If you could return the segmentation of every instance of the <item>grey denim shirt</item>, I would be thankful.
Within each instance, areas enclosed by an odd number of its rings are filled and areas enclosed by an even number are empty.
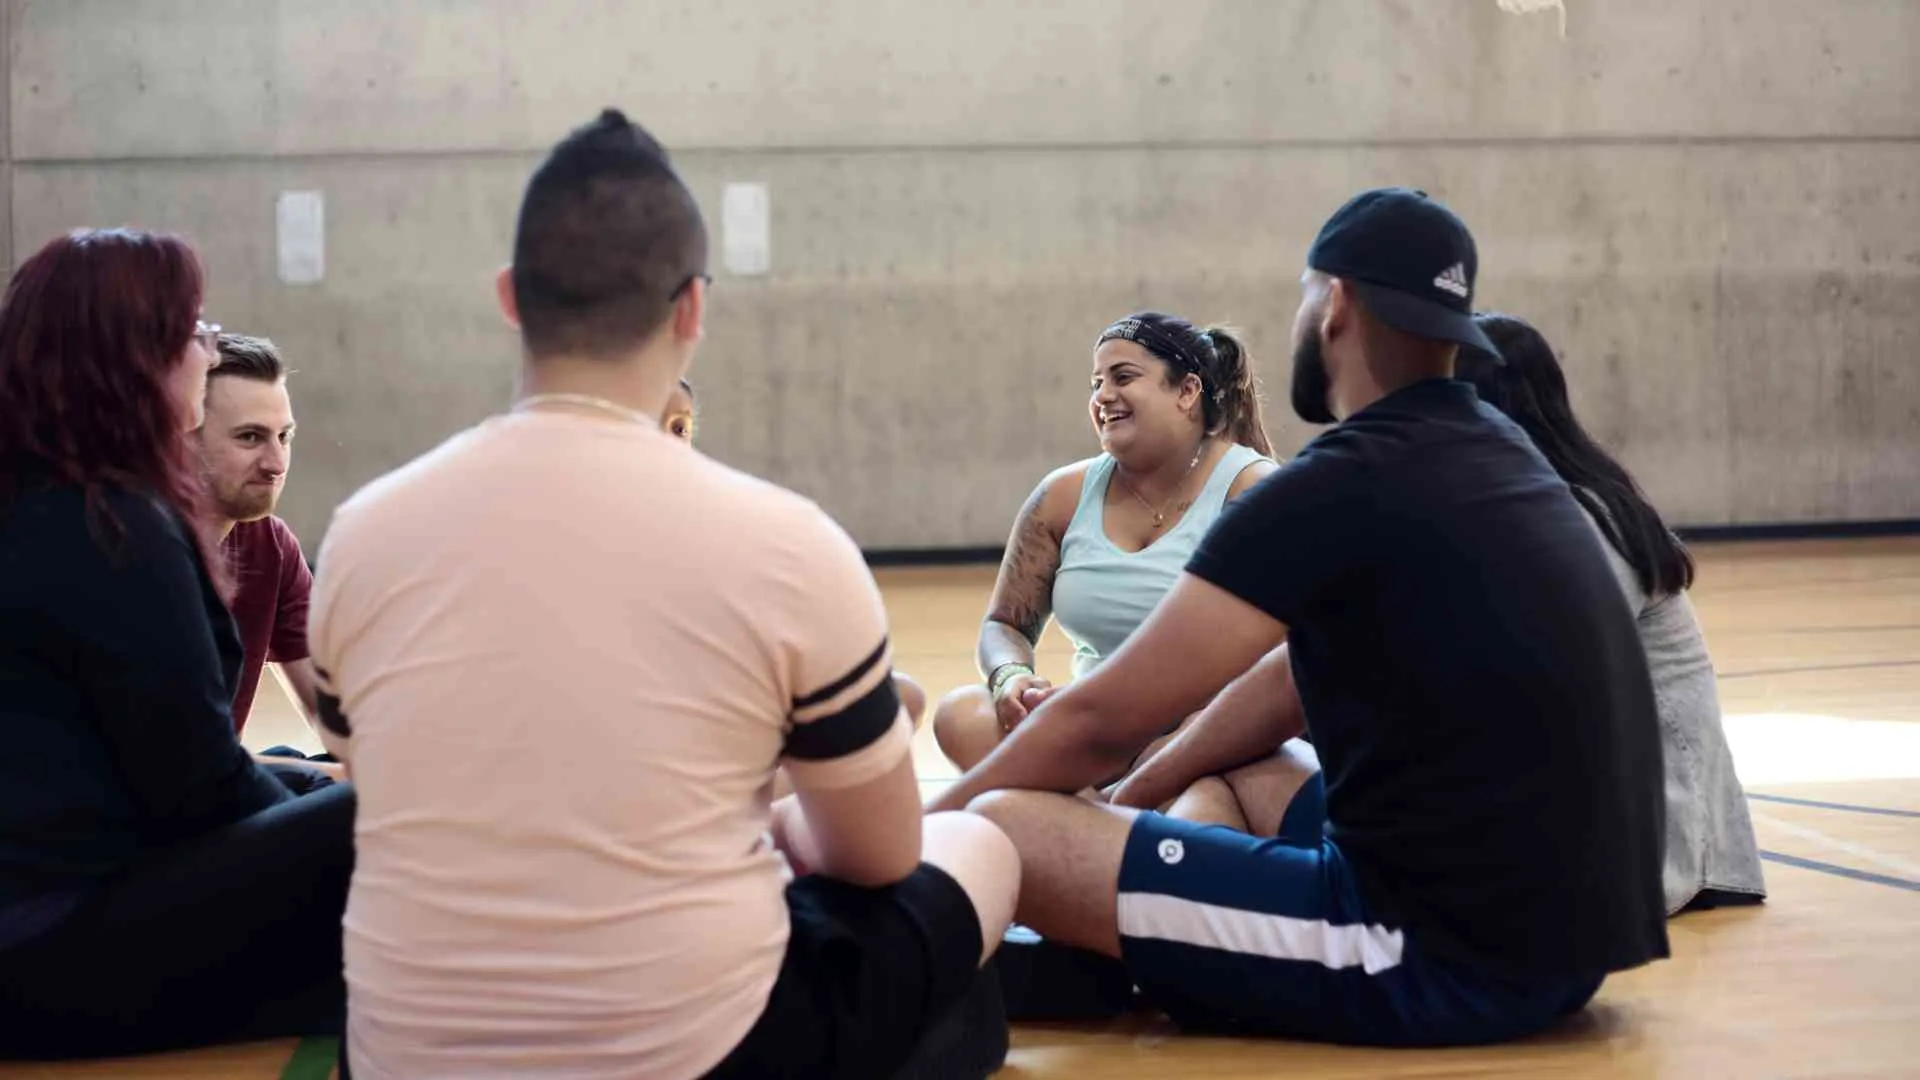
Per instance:
[[[1662,733],[1667,821],[1663,882],[1668,915],[1674,915],[1706,889],[1762,898],[1766,893],[1760,857],[1746,799],[1722,724],[1715,673],[1700,624],[1687,593],[1651,597],[1643,590],[1632,566],[1601,535],[1610,563],[1636,617],[1641,641],[1648,659]]]

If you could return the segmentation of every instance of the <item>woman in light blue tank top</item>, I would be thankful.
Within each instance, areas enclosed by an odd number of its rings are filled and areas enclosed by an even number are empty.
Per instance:
[[[1110,453],[1099,456],[1087,468],[1073,515],[1060,545],[1060,558],[1052,589],[1053,614],[1075,650],[1071,671],[1076,679],[1085,676],[1116,649],[1146,618],[1185,567],[1197,545],[1224,508],[1230,486],[1250,464],[1270,460],[1250,447],[1234,444],[1222,451],[1189,510],[1148,548],[1126,551],[1108,536],[1105,509],[1116,463]]]
[[[983,759],[1052,687],[1034,672],[1034,647],[1052,617],[1074,646],[1073,675],[1083,676],[1116,650],[1166,594],[1228,501],[1276,468],[1262,422],[1253,362],[1232,334],[1156,312],[1140,312],[1108,326],[1094,345],[1089,413],[1103,453],[1055,471],[1041,482],[1017,516],[978,643],[977,659],[983,682],[950,692],[935,712],[934,731],[945,754],[964,770]]]

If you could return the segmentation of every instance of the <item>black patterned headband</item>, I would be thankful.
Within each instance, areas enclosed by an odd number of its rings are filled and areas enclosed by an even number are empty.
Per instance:
[[[1097,339],[1095,347],[1112,340],[1124,340],[1139,344],[1158,357],[1206,380],[1206,369],[1181,344],[1159,326],[1138,318],[1130,317],[1120,320],[1107,327]]]

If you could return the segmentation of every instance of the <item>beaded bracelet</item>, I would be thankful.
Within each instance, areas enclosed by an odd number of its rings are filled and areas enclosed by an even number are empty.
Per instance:
[[[1035,673],[1032,666],[1022,662],[1014,661],[1001,664],[990,674],[987,685],[991,699],[998,701],[1007,683],[1022,675],[1031,675]]]

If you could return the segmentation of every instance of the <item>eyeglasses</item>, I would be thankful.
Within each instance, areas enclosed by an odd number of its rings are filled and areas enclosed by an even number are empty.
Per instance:
[[[677,301],[683,293],[685,293],[696,280],[700,281],[707,287],[711,287],[713,279],[709,273],[699,272],[688,277],[677,286],[669,296],[669,299]]]
[[[218,338],[222,330],[222,326],[202,321],[196,321],[193,339],[213,358],[217,359],[218,353]]]

